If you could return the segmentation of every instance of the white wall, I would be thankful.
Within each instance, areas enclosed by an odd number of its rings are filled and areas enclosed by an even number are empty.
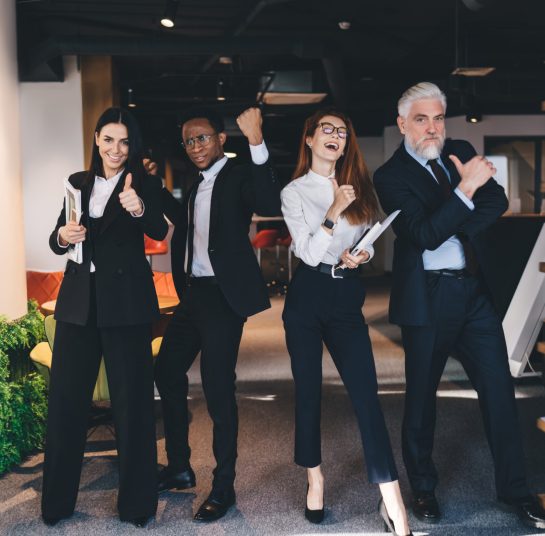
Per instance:
[[[23,195],[21,171],[20,134],[20,112],[16,57],[15,2],[3,2],[0,6],[0,111],[1,115],[0,128],[0,242],[2,246],[2,271],[0,279],[0,315],[4,315],[11,319],[19,318],[27,312],[26,295],[23,219]]]
[[[65,58],[65,81],[61,83],[48,82],[20,84],[22,168],[23,177],[26,263],[27,270],[50,271],[63,270],[66,261],[65,256],[58,256],[52,253],[48,245],[48,238],[56,223],[63,201],[63,179],[75,172],[84,169],[82,122],[81,78],[77,68],[75,57]]]

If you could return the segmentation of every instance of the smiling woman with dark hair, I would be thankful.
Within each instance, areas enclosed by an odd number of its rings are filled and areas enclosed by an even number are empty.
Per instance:
[[[56,328],[52,361],[42,495],[42,517],[46,524],[53,525],[63,518],[71,516],[75,508],[86,436],[88,415],[101,358],[105,361],[115,427],[119,466],[118,508],[120,519],[142,527],[155,512],[157,504],[155,425],[153,411],[153,374],[151,348],[151,323],[159,314],[152,273],[144,253],[144,233],[157,240],[164,239],[168,229],[162,214],[160,198],[161,184],[157,179],[146,175],[142,166],[140,133],[135,119],[125,110],[112,107],[103,113],[96,125],[90,169],[68,177],[72,187],[81,191],[82,222],[67,222],[64,207],[50,238],[50,246],[55,254],[64,254],[74,244],[82,243],[83,259],[81,265],[68,259],[55,310]]]
[[[368,330],[361,312],[365,296],[365,285],[359,274],[359,266],[369,260],[373,254],[372,246],[357,255],[350,255],[349,249],[378,216],[378,203],[349,118],[334,110],[318,111],[306,121],[300,145],[298,161],[293,180],[281,193],[283,213],[292,238],[292,249],[301,261],[288,289],[283,316],[287,344],[295,383],[296,400],[295,463],[307,468],[308,484],[304,516],[311,522],[320,523],[324,517],[324,480],[321,470],[320,414],[322,375],[322,344],[326,344],[350,397],[356,413],[366,458],[369,481],[379,484],[383,498],[378,507],[388,529],[396,534],[409,534],[408,521],[397,478],[397,473],[379,400],[376,374]],[[345,269],[334,269],[341,262]]]

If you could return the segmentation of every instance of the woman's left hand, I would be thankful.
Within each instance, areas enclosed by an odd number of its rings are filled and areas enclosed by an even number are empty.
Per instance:
[[[342,254],[340,258],[341,262],[349,269],[354,269],[359,265],[365,262],[369,259],[369,251],[363,250],[360,254],[356,255],[351,255],[348,248]]]
[[[141,201],[135,191],[132,187],[132,174],[128,173],[125,180],[125,184],[123,190],[119,195],[120,202],[124,209],[128,212],[137,216],[141,215],[143,210]]]

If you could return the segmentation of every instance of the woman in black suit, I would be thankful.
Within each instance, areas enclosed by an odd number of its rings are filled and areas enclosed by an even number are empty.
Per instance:
[[[71,515],[75,508],[86,436],[89,410],[101,358],[105,360],[115,428],[119,467],[118,508],[120,519],[142,527],[155,512],[157,504],[155,427],[153,409],[153,376],[151,346],[151,322],[160,315],[151,270],[144,254],[144,233],[159,241],[167,235],[167,225],[162,215],[160,196],[161,185],[158,179],[146,175],[142,165],[140,131],[134,118],[125,110],[112,107],[103,113],[96,126],[90,169],[69,176],[70,185],[81,191],[82,221],[67,223],[64,207],[50,238],[50,248],[57,254],[63,254],[75,244],[82,243],[84,261],[80,264],[68,259],[55,310],[56,328],[51,373],[42,498],[42,518],[50,526]]]
[[[282,211],[291,235],[293,252],[301,261],[288,289],[283,316],[287,344],[295,383],[296,407],[295,463],[307,468],[308,484],[305,511],[306,519],[319,524],[324,518],[324,480],[321,469],[320,418],[322,371],[322,344],[327,346],[355,409],[365,453],[369,480],[379,484],[383,499],[379,504],[380,512],[389,530],[404,535],[409,533],[407,517],[400,491],[397,473],[386,427],[378,398],[377,380],[368,329],[361,311],[365,296],[365,286],[358,273],[359,265],[369,260],[373,252],[372,246],[357,255],[350,255],[349,249],[378,216],[378,203],[349,118],[333,109],[317,112],[306,121],[293,180],[281,191]],[[345,269],[333,269],[340,263]]]

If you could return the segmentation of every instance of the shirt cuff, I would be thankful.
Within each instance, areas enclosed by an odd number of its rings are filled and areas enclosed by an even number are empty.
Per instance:
[[[261,144],[257,145],[249,145],[252,161],[255,165],[262,165],[267,161],[269,157],[269,153],[265,143],[265,140]]]
[[[473,202],[457,187],[454,191],[462,201],[470,210],[474,210],[475,206]]]
[[[64,245],[60,243],[60,234],[58,231],[57,236],[57,245],[62,248],[67,249],[70,245],[71,244]]]
[[[139,196],[139,199],[141,203],[142,207],[142,211],[141,213],[137,215],[136,213],[132,212],[130,213],[132,217],[138,218],[143,216],[145,211],[145,206],[143,201]]]
[[[375,251],[373,245],[371,244],[367,246],[363,249],[369,253],[369,256],[367,260],[360,264],[362,264],[369,263],[374,256]]]

